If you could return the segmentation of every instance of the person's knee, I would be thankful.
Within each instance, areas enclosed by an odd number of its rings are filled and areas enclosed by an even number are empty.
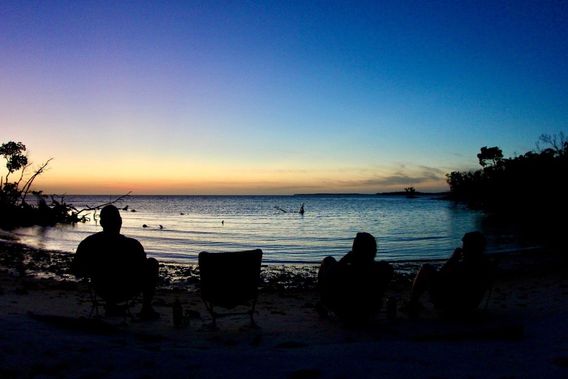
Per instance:
[[[435,267],[433,265],[426,263],[421,266],[420,270],[426,272],[432,272],[436,271]]]
[[[158,269],[159,267],[159,262],[154,258],[147,258],[146,262],[149,268],[152,269]]]
[[[322,260],[322,266],[326,266],[331,265],[337,263],[337,261],[334,257],[330,256],[328,256]]]
[[[334,267],[337,263],[336,259],[333,257],[329,256],[325,258],[324,258],[321,264],[318,272],[318,276],[321,280],[322,276],[324,276],[328,275],[330,270],[330,268]]]
[[[148,274],[152,277],[156,277],[158,276],[159,268],[159,262],[154,258],[147,258],[146,263],[146,269]]]
[[[428,278],[432,277],[435,273],[436,269],[433,265],[429,264],[423,264],[420,268],[416,276],[418,278]]]

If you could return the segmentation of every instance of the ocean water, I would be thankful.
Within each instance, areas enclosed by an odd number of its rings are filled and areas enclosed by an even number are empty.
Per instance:
[[[484,215],[446,201],[427,196],[410,199],[403,196],[363,196],[131,196],[116,205],[120,208],[128,206],[128,210],[122,210],[123,223],[122,234],[139,239],[148,255],[163,261],[196,263],[198,252],[204,251],[217,252],[260,248],[264,251],[263,262],[270,264],[318,263],[326,256],[342,257],[349,250],[356,232],[365,231],[374,235],[378,242],[378,258],[393,261],[446,258],[461,242],[461,238],[465,232],[476,230],[484,231],[489,240],[488,250],[493,251],[516,247],[502,233],[484,230]],[[37,247],[73,252],[84,237],[102,230],[91,213],[91,220],[84,224],[19,229],[14,231],[24,243]],[[65,200],[79,208],[102,204],[112,199],[107,196],[68,196]],[[301,215],[297,212],[303,202],[306,214]]]

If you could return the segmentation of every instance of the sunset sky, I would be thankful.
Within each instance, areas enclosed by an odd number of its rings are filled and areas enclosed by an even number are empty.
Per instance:
[[[481,146],[500,146],[507,157],[534,149],[540,134],[568,133],[568,2],[556,1],[282,1],[0,1],[0,142],[21,141],[28,147],[30,160],[38,164],[53,157],[50,168],[36,183],[48,193],[117,194],[132,191],[136,194],[285,194],[315,192],[374,192],[400,190],[410,185],[421,191],[447,190],[444,173],[477,167],[476,155]]]

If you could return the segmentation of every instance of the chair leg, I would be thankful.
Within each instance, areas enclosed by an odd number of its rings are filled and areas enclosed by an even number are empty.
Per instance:
[[[254,319],[254,312],[250,312],[249,314],[251,323],[251,327],[255,329],[258,329],[259,328],[258,325]]]
[[[213,308],[213,304],[209,304],[205,299],[202,299],[203,302],[207,310],[211,316],[212,318],[211,329],[215,330],[217,329],[216,316],[216,315]]]
[[[90,295],[91,299],[91,308],[89,314],[89,318],[98,317],[99,317],[99,302],[95,292],[94,294],[94,291],[91,291]]]
[[[258,328],[258,326],[254,319],[254,316],[256,304],[256,299],[254,299],[252,303],[252,305],[250,313],[249,312],[251,322],[251,326],[254,328]]]
[[[489,303],[492,295],[493,290],[493,286],[491,286],[487,292],[485,302],[484,310],[487,310],[488,308]]]

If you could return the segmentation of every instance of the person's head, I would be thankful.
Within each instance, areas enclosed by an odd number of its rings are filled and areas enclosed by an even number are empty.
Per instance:
[[[352,249],[353,257],[356,262],[365,263],[363,262],[373,261],[376,255],[377,251],[377,245],[375,237],[368,233],[364,232],[358,232],[353,242]]]
[[[485,250],[486,245],[486,241],[484,235],[480,232],[477,231],[465,233],[462,239],[463,248],[464,254],[469,255],[481,255]]]
[[[100,224],[102,227],[104,232],[109,233],[115,234],[119,234],[121,227],[122,223],[122,219],[120,215],[119,210],[113,205],[108,205],[103,207],[100,213]]]

